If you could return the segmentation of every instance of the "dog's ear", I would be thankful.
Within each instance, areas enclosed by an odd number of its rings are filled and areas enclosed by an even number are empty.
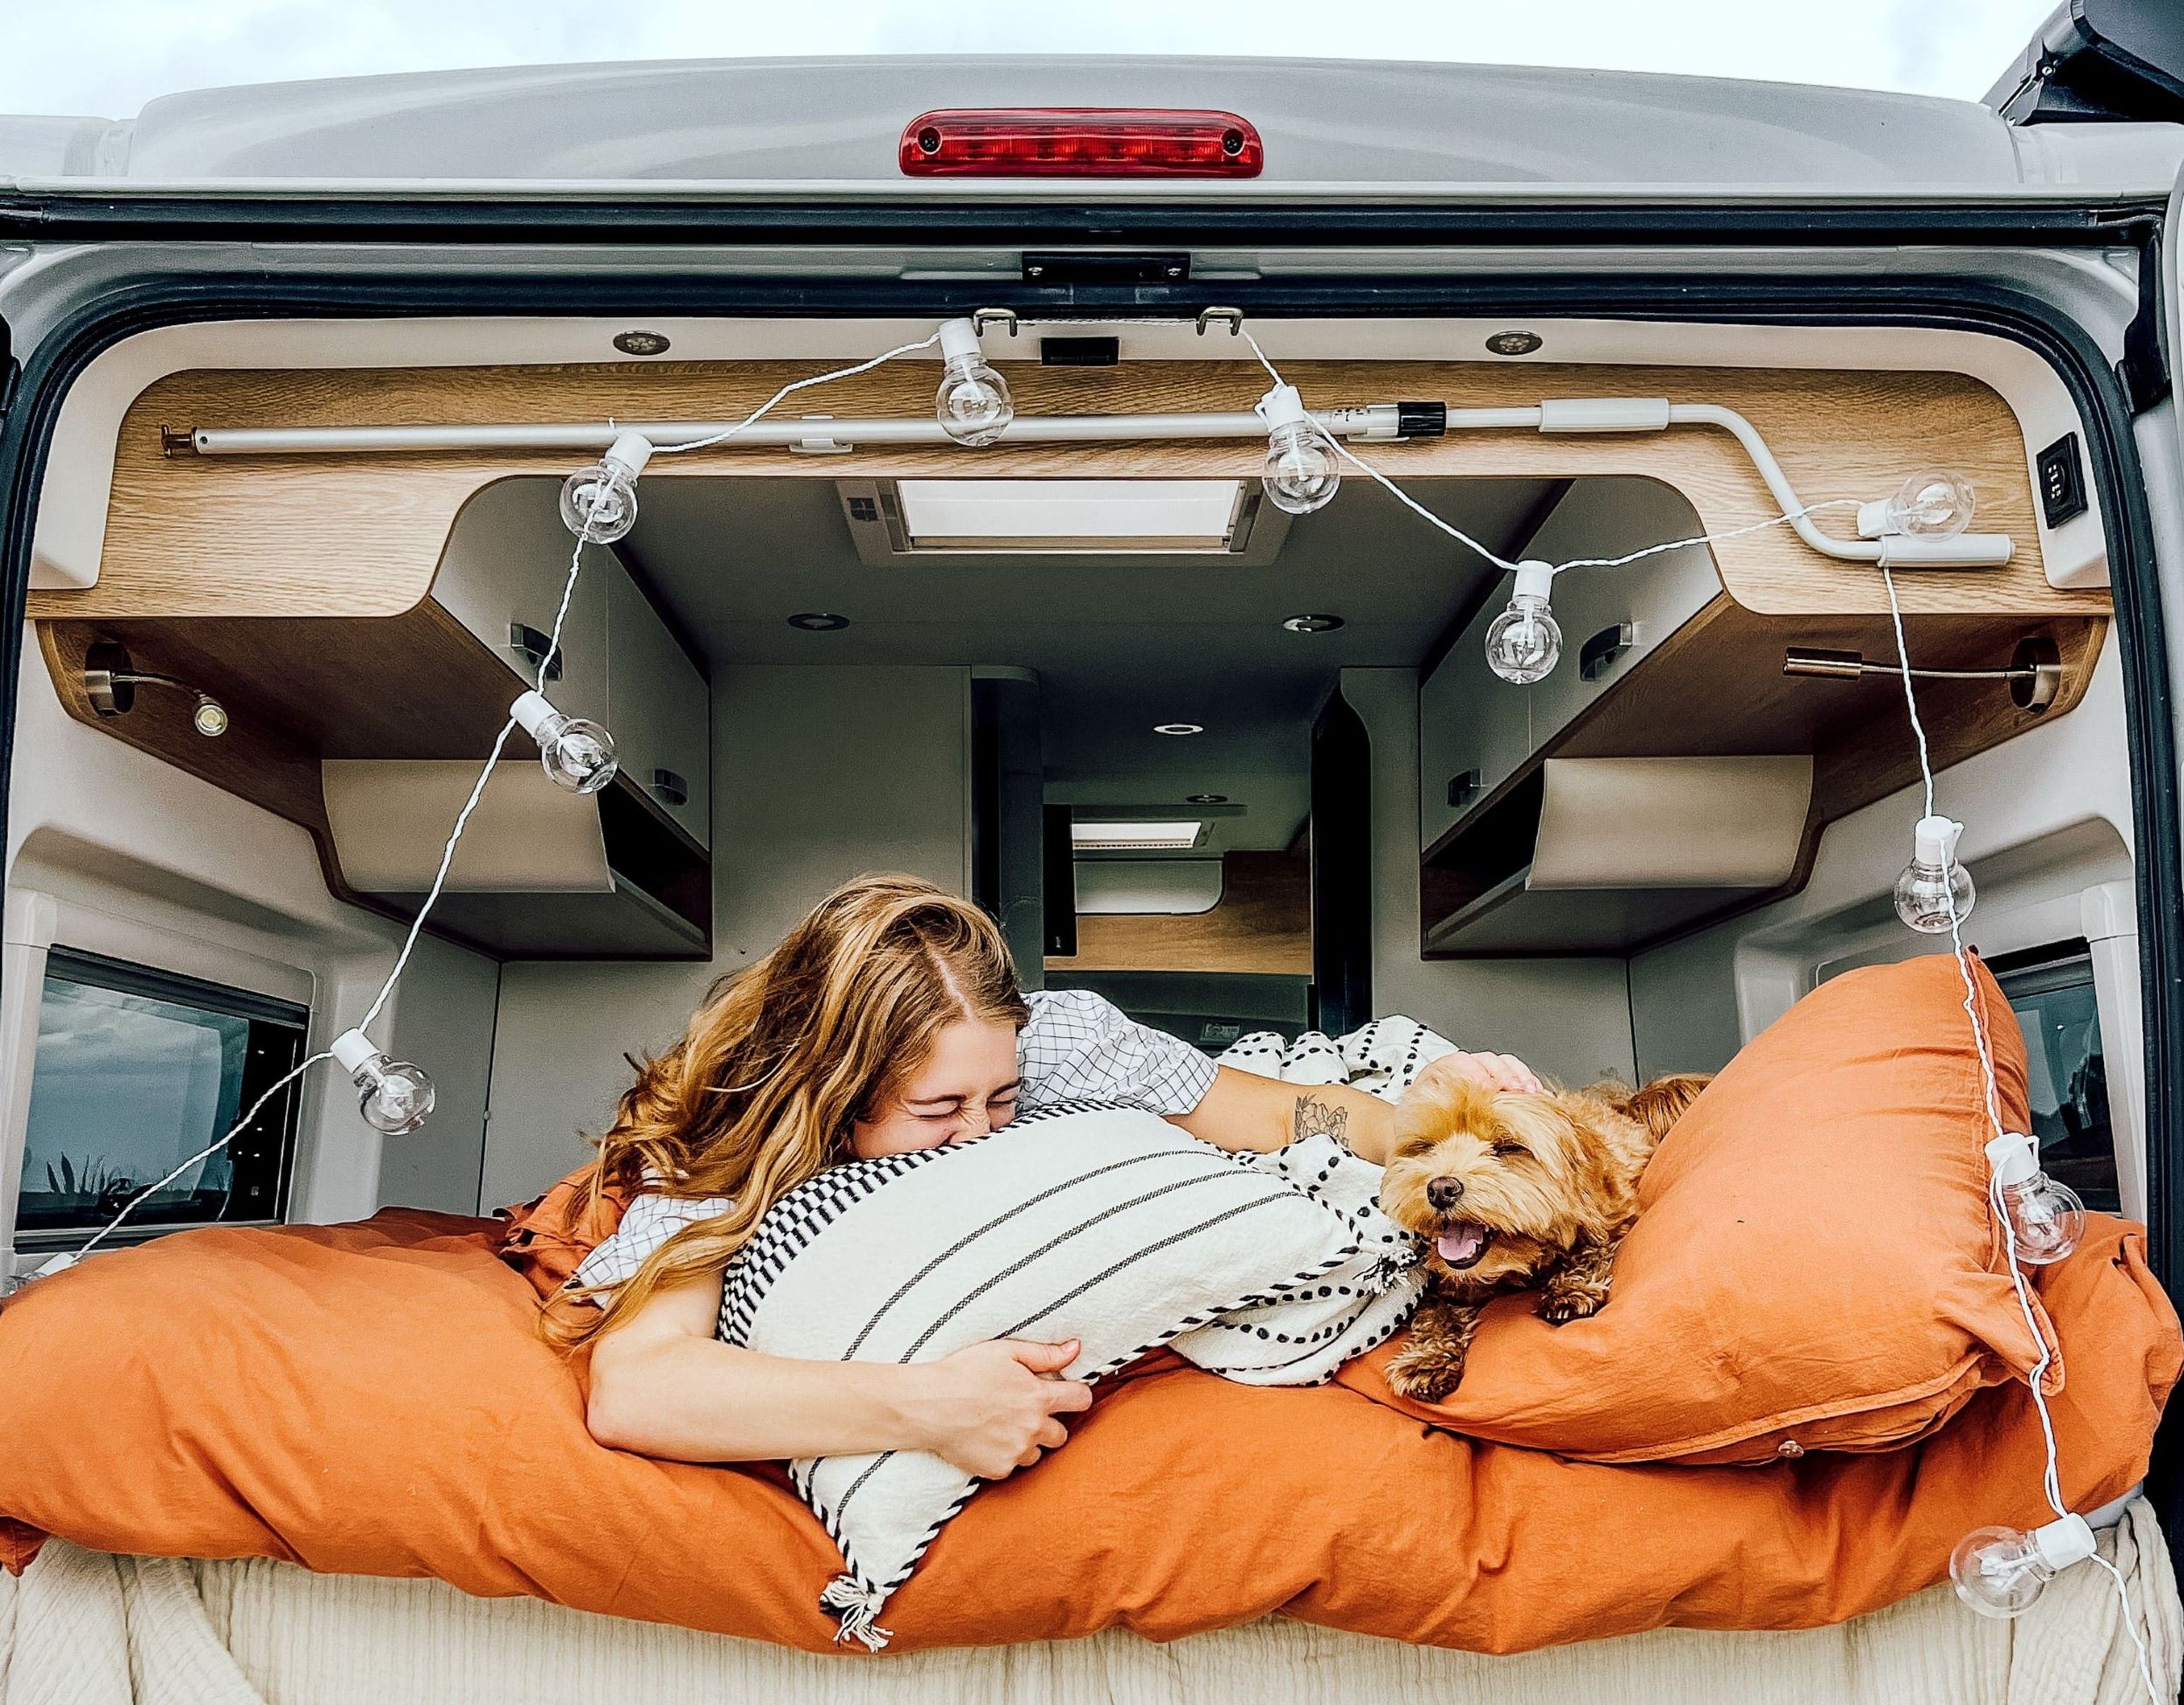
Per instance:
[[[1645,1127],[1656,1143],[1663,1139],[1711,1080],[1711,1074],[1687,1073],[1661,1077],[1631,1094],[1625,1108],[1629,1115]]]

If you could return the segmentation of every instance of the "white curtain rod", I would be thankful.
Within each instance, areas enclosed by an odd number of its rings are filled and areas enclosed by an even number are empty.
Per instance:
[[[2010,561],[2014,543],[2008,535],[1964,533],[1948,538],[1839,538],[1817,527],[1758,429],[1736,410],[1711,404],[1678,404],[1663,398],[1552,398],[1532,406],[1459,409],[1432,404],[1386,403],[1312,412],[1312,419],[1332,437],[1364,443],[1391,443],[1457,431],[1530,430],[1557,436],[1654,432],[1684,425],[1728,432],[1746,452],[1802,543],[1835,560],[1905,567],[1992,567]],[[683,421],[191,429],[186,446],[204,456],[332,455],[492,451],[604,452],[621,432],[637,432],[661,450],[721,437],[733,422]],[[1268,423],[1254,412],[1014,417],[992,448],[1057,443],[1246,439],[1264,437]],[[728,448],[783,448],[824,454],[866,447],[924,447],[953,443],[938,421],[930,417],[761,419],[736,432]],[[170,449],[181,448],[185,434],[169,434]]]

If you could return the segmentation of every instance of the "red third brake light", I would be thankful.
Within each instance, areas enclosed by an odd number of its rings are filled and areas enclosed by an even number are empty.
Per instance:
[[[914,176],[1253,177],[1263,169],[1263,148],[1256,129],[1237,114],[1213,110],[1182,111],[1128,109],[997,109],[937,110],[915,118],[901,134],[898,157],[903,173]]]

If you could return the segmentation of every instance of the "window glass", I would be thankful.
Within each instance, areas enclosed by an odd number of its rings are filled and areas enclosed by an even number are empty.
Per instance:
[[[2115,1154],[2096,995],[2089,957],[2078,956],[2002,973],[1998,978],[2016,1013],[2029,1056],[2027,1086],[2034,1134],[2041,1145],[2042,1169],[2077,1192],[2092,1208],[2120,1212]]]
[[[131,1200],[226,1132],[248,1102],[302,1056],[302,1009],[58,950],[51,956],[42,992],[16,1230],[32,1234],[97,1229]],[[134,1210],[132,1220],[145,1227],[276,1218],[281,1210],[294,1098],[281,1095],[226,1150],[192,1164]]]

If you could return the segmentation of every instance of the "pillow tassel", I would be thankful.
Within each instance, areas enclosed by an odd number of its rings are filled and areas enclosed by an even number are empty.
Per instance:
[[[840,1624],[834,1640],[838,1644],[853,1638],[861,1642],[868,1651],[876,1652],[884,1649],[892,1637],[892,1631],[877,1625],[876,1619],[888,1596],[883,1590],[862,1585],[854,1574],[845,1573],[835,1577],[821,1594],[821,1606],[837,1616]]]
[[[1407,1246],[1383,1255],[1374,1260],[1359,1279],[1359,1289],[1368,1296],[1380,1296],[1406,1281],[1422,1262],[1423,1256],[1421,1247],[1407,1239]]]

